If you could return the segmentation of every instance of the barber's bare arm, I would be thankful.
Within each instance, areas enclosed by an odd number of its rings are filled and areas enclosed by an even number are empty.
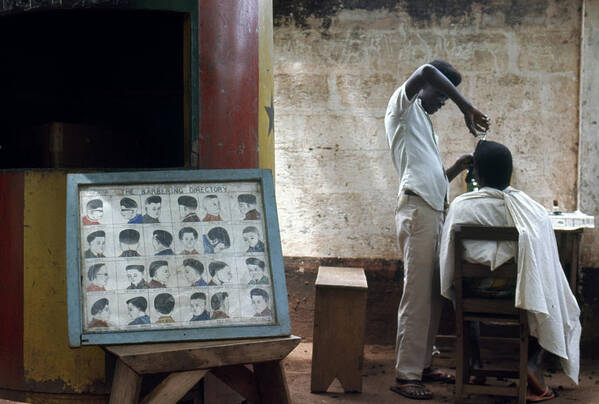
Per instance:
[[[464,154],[449,168],[445,172],[449,182],[450,182],[459,174],[464,170],[471,168],[473,163],[473,154]]]
[[[475,107],[462,95],[448,78],[436,68],[429,64],[424,64],[415,71],[406,82],[406,95],[410,100],[422,90],[427,83],[445,95],[457,105],[464,115],[466,125],[471,133],[475,136],[481,132],[486,132],[489,127],[489,118],[483,113]]]

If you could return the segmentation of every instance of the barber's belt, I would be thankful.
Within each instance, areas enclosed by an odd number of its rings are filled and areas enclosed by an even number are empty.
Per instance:
[[[419,195],[408,189],[405,189],[404,192],[405,195],[414,196],[419,196]],[[446,200],[444,203],[444,210],[446,211],[448,209],[449,205]]]

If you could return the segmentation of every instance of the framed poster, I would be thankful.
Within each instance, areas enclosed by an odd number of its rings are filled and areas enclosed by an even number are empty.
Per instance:
[[[290,335],[287,295],[272,176],[269,170],[186,170],[85,174],[70,174],[67,178],[67,276],[69,339],[70,346],[256,337]]]

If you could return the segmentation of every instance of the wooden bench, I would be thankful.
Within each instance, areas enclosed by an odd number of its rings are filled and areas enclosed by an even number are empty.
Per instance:
[[[287,337],[199,342],[149,344],[105,346],[106,350],[118,356],[109,404],[138,404],[142,378],[144,374],[170,373],[167,378],[142,399],[143,404],[161,404],[176,403],[210,371],[214,375],[252,403],[277,403],[286,404],[291,403],[283,369],[280,362],[299,344],[301,338],[294,336]],[[253,364],[253,371],[248,368],[245,364]]]
[[[364,270],[360,268],[320,267],[315,285],[316,289],[311,382],[311,392],[325,392],[336,377],[339,381],[345,392],[362,392],[362,368],[367,294],[368,288]]]

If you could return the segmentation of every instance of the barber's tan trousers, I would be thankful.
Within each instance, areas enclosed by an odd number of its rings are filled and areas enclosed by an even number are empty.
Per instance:
[[[432,350],[440,319],[442,300],[440,293],[439,262],[438,251],[444,217],[444,213],[433,210],[421,197],[404,194],[400,196],[395,216],[400,253],[404,264],[404,279],[403,292],[398,311],[398,325],[396,343],[396,351],[397,357],[395,369],[397,378],[407,380],[421,380],[423,369],[430,366],[432,358]]]

